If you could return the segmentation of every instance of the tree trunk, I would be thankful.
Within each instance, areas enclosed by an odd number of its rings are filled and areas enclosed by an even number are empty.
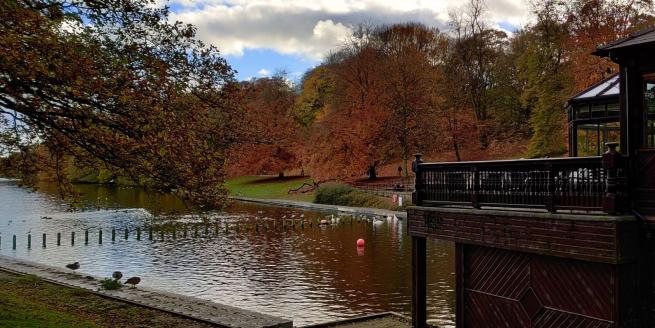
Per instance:
[[[368,174],[368,178],[369,180],[376,179],[377,177],[376,169],[375,165],[373,165],[369,167]]]

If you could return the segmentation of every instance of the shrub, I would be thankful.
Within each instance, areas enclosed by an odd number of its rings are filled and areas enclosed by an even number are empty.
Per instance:
[[[316,192],[315,203],[333,205],[337,205],[357,207],[366,207],[392,209],[397,209],[397,206],[393,205],[390,201],[382,197],[363,192],[348,185],[332,183],[333,184],[326,184],[318,188]]]
[[[99,282],[101,287],[102,288],[106,290],[114,290],[118,289],[122,287],[122,284],[117,280],[110,278],[106,278]]]

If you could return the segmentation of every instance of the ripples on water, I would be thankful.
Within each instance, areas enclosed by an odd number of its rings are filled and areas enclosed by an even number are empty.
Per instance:
[[[189,214],[182,204],[171,195],[150,193],[138,189],[79,186],[83,211],[69,212],[69,207],[54,195],[51,187],[45,186],[35,193],[18,187],[12,181],[0,180],[0,235],[2,239],[0,253],[60,267],[75,260],[81,263],[80,272],[103,277],[118,269],[126,276],[140,276],[144,286],[180,293],[291,319],[295,325],[304,325],[386,311],[395,311],[409,315],[411,310],[411,239],[406,235],[404,221],[389,218],[381,221],[351,224],[344,216],[345,224],[320,228],[315,225],[326,213],[242,204],[237,203],[222,213]],[[446,327],[454,325],[454,299],[453,246],[447,243],[428,241],[428,318]],[[204,228],[199,228],[199,238],[193,238],[193,228],[184,239],[180,230],[176,231],[176,240],[169,232],[162,241],[157,231],[150,242],[147,231],[142,231],[141,241],[136,240],[135,227],[176,223],[191,223],[210,222],[209,236],[204,235]],[[234,232],[234,225],[238,223],[244,226],[258,223],[272,228],[275,219],[278,230]],[[296,222],[296,229],[281,231],[280,226],[283,215],[288,219],[293,215]],[[355,248],[357,238],[365,238],[366,246],[362,255]],[[15,233],[18,239],[17,251],[11,249],[11,237]],[[70,231],[76,231],[76,246],[70,246]],[[47,233],[47,248],[41,248],[41,235]],[[32,234],[32,250],[27,250],[27,233]],[[62,246],[56,246],[56,233],[62,233]],[[103,229],[103,245],[98,244],[98,229]],[[302,214],[306,223],[304,230],[297,226]],[[89,245],[84,245],[84,230],[89,230]],[[116,228],[116,243],[111,242],[111,228]],[[127,241],[123,239],[125,227],[131,231]],[[227,235],[223,228],[227,222],[231,227]],[[215,235],[215,223],[221,228]],[[311,219],[315,223],[311,229],[308,224]]]

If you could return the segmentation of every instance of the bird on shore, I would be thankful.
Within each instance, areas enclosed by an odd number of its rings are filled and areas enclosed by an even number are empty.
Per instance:
[[[73,262],[75,263],[67,264],[66,267],[67,268],[74,271],[80,268],[80,266],[79,262]]]
[[[115,271],[114,273],[113,271],[112,278],[113,278],[117,281],[119,281],[123,276],[123,274],[119,271]]]
[[[125,285],[126,284],[132,285],[132,288],[135,288],[136,285],[140,283],[141,279],[138,277],[131,277],[125,281]]]

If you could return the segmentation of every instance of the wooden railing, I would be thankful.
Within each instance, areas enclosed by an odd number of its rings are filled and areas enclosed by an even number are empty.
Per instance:
[[[620,211],[625,197],[625,180],[624,158],[615,150],[616,144],[607,144],[611,149],[601,157],[519,160],[444,163],[423,163],[418,154],[414,167],[417,176],[414,197],[414,204],[425,206],[463,205],[477,208],[490,207],[542,208],[552,212],[562,210],[602,211],[613,214]]]

